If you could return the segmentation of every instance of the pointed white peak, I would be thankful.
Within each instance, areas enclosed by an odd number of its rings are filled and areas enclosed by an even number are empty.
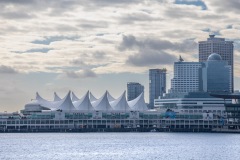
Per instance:
[[[77,101],[74,101],[73,104],[77,110],[87,111],[91,111],[94,110],[94,109],[90,101],[89,96],[89,90],[82,98]]]
[[[116,99],[112,97],[110,93],[107,91],[106,90],[107,94],[107,97],[109,102],[113,101],[117,100]]]
[[[143,92],[138,96],[138,97],[131,101],[128,101],[128,105],[130,106],[131,110],[140,111],[144,111],[148,110],[147,106],[144,99]]]
[[[47,101],[48,103],[48,100],[46,100],[40,96],[38,92],[36,92],[36,100],[41,101],[39,102],[43,102]]]
[[[54,101],[60,101],[62,99],[56,94],[58,93],[54,92]]]
[[[37,91],[36,94],[36,98],[37,104],[38,102],[41,106],[49,108],[49,109],[53,107],[53,102],[51,101],[49,101],[41,97]]]
[[[56,110],[65,110],[69,111],[72,110],[76,110],[72,102],[71,97],[71,91],[69,91],[67,95],[60,101],[58,101],[55,107]]]
[[[124,91],[124,92],[119,98],[114,101],[110,102],[111,105],[114,110],[123,111],[127,111],[131,110],[131,109],[128,104],[126,98],[126,91]]]
[[[75,101],[81,100],[74,94],[76,93],[72,92],[72,99],[73,103]]]
[[[92,104],[95,109],[95,110],[106,111],[113,110],[108,100],[107,95],[107,90],[102,97],[97,100],[93,102],[92,103]]]
[[[98,99],[94,96],[93,95],[90,91],[89,96],[89,98],[91,103],[97,100]]]

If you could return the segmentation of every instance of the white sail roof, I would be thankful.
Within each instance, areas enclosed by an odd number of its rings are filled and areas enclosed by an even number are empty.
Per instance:
[[[97,100],[98,99],[94,96],[93,95],[90,91],[89,96],[89,98],[91,103]]]
[[[114,101],[110,102],[110,104],[114,110],[124,111],[128,111],[131,110],[131,109],[128,104],[126,98],[126,91],[124,91],[124,92],[119,98]]]
[[[82,98],[77,101],[74,101],[73,104],[77,110],[90,111],[94,110],[94,109],[90,101],[89,96],[89,90]]]
[[[97,110],[106,111],[113,110],[108,100],[107,95],[107,90],[102,97],[97,100],[93,102],[92,103],[92,104],[96,111]]]
[[[76,93],[72,92],[72,102],[80,100],[75,94]]]
[[[111,94],[107,91],[106,90],[107,94],[107,97],[109,102],[117,100],[115,98],[114,99],[112,95],[111,97]]]
[[[37,104],[38,102],[41,106],[46,107],[50,109],[54,108],[54,102],[50,101],[47,100],[41,97],[37,91],[36,94],[36,98]]]
[[[42,107],[44,111],[45,109],[58,110],[58,109],[68,111],[76,110],[81,111],[90,111],[94,110],[103,111],[110,111],[114,110],[119,111],[144,111],[148,110],[147,106],[145,103],[143,93],[141,93],[136,99],[127,102],[126,98],[126,94],[125,90],[124,93],[118,98],[114,100],[114,98],[110,95],[108,91],[106,91],[102,97],[98,99],[97,99],[88,91],[81,99],[77,98],[74,93],[72,93],[73,97],[75,96],[76,97],[71,99],[70,92],[62,99],[55,93],[54,94],[54,101],[49,101],[41,97],[37,91],[36,95],[36,99],[25,105],[26,107],[31,108],[37,108]]]
[[[36,93],[36,100],[37,100],[41,102],[49,102],[49,101],[41,97],[37,91]]]
[[[143,92],[138,96],[138,97],[133,100],[129,101],[128,100],[128,104],[132,110],[139,111],[144,111],[148,110],[147,106],[144,99]]]
[[[54,92],[54,101],[60,101],[62,99],[56,94],[58,93]]]
[[[76,110],[76,109],[73,104],[71,98],[70,94],[71,94],[70,90],[67,95],[60,101],[59,101],[56,103],[54,108],[57,110],[59,109],[62,110],[68,110],[68,111],[72,110]]]

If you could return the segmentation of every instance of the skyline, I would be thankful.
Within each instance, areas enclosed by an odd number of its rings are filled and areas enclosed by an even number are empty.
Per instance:
[[[168,72],[167,82],[168,90],[170,86],[170,79],[172,78],[173,64],[181,54],[185,61],[198,62],[198,51],[197,42],[208,38],[209,33],[214,33],[218,37],[234,40],[235,90],[239,89],[240,71],[239,67],[240,53],[240,29],[239,12],[240,2],[235,0],[218,3],[218,0],[177,0],[141,1],[137,0],[127,1],[94,0],[90,1],[57,1],[49,2],[45,0],[41,1],[33,0],[14,1],[1,0],[0,20],[1,24],[0,36],[1,44],[0,82],[1,86],[0,97],[0,111],[16,111],[22,109],[24,104],[29,102],[37,91],[46,99],[52,99],[54,90],[63,98],[70,89],[80,97],[88,90],[92,91],[99,98],[107,89],[117,98],[127,87],[127,82],[139,82],[145,86],[145,99],[148,103],[148,68],[167,68]]]

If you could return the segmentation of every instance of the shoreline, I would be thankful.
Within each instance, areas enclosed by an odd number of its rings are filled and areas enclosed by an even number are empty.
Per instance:
[[[45,129],[30,129],[22,130],[14,129],[0,130],[0,133],[90,133],[97,132],[95,133],[110,132],[120,132],[118,133],[125,132],[133,132],[131,133],[138,132],[157,132],[176,133],[182,133],[186,132],[191,133],[240,133],[240,130],[218,129],[220,130],[204,129],[179,129],[161,128],[99,128],[97,129],[53,129],[49,130]]]

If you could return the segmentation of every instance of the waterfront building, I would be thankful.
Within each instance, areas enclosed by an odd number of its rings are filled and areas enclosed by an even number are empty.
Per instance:
[[[136,98],[142,93],[144,94],[144,86],[139,83],[134,82],[131,82],[127,83],[127,100],[130,101]]]
[[[202,66],[202,63],[200,62],[184,62],[183,60],[180,55],[180,57],[179,61],[174,63],[174,76],[172,80],[171,81],[171,86],[170,93],[180,93],[195,92],[199,91],[199,70]]]
[[[156,99],[163,95],[165,92],[166,94],[166,69],[149,69],[149,108],[153,108],[154,106],[154,99]]]
[[[227,62],[222,60],[221,56],[218,54],[214,53],[209,56],[207,61],[202,63],[204,64],[200,70],[200,90],[206,92],[232,92],[232,83],[231,79],[232,75],[231,66],[227,64]]]
[[[155,108],[163,112],[169,110],[169,109],[177,113],[182,113],[201,114],[199,113],[204,114],[208,113],[211,117],[215,116],[216,117],[222,116],[224,117],[226,116],[225,112],[225,108],[224,106],[226,103],[231,105],[232,101],[231,99],[227,99],[223,100],[223,99],[210,96],[210,94],[206,92],[188,92],[190,93],[171,94],[167,94],[163,97],[158,99],[155,99]]]
[[[210,54],[215,53],[219,54],[222,58],[222,60],[227,61],[228,65],[232,66],[231,67],[231,82],[232,86],[231,91],[232,93],[234,90],[234,73],[234,58],[233,49],[234,51],[233,41],[226,41],[225,38],[216,38],[215,35],[209,35],[209,39],[208,37],[207,41],[200,41],[199,44],[199,62],[202,62],[207,61],[208,58]]]
[[[36,99],[25,105],[25,107],[20,113],[16,112],[12,113],[0,113],[0,132],[54,132],[60,132],[103,131],[149,131],[154,128],[157,131],[183,131],[200,132],[213,131],[217,129],[223,129],[224,127],[228,127],[229,122],[227,121],[226,114],[222,108],[223,103],[230,103],[228,99],[211,98],[207,93],[197,93],[185,94],[184,98],[176,101],[168,99],[171,97],[166,97],[165,101],[155,101],[156,105],[168,106],[157,110],[148,110],[143,97],[143,92],[135,99],[131,101],[126,100],[125,92],[118,98],[114,100],[108,98],[110,94],[106,91],[100,99],[90,99],[90,92],[88,92],[80,98],[73,100],[69,93],[63,98],[61,100],[56,98],[52,101],[45,100],[37,93]]]
[[[232,99],[233,101],[233,103],[228,104],[230,103],[225,104],[225,109],[227,116],[227,117],[229,124],[229,128],[234,129],[240,129],[240,124],[239,126],[240,118],[240,95],[239,93],[235,93],[233,94],[210,94],[213,96],[217,98],[221,98],[225,100],[226,99]]]

